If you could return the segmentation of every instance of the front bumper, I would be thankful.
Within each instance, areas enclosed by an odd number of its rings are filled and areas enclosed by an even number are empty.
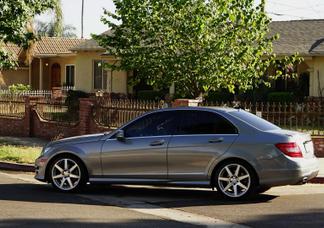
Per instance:
[[[40,156],[40,157],[36,159],[35,164],[35,174],[34,178],[40,181],[46,182],[46,167],[48,160],[48,158],[43,156]]]

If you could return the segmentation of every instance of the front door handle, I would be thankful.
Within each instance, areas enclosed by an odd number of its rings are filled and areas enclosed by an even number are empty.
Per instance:
[[[222,138],[218,138],[214,139],[210,139],[209,142],[210,143],[218,143],[223,142],[224,139]]]
[[[165,142],[165,140],[156,140],[158,141],[154,141],[150,143],[150,146],[159,146],[164,144]]]

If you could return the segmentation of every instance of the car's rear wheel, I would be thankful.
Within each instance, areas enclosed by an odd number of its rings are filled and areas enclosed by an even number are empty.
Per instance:
[[[228,198],[235,199],[240,199],[249,196],[254,193],[256,188],[257,182],[256,176],[251,168],[246,164],[242,162],[238,161],[228,162],[221,164],[216,171],[214,183],[215,183],[217,190],[220,194]]]
[[[66,155],[58,158],[53,161],[50,170],[50,179],[53,187],[61,191],[66,192],[72,192],[80,190],[86,183],[86,172],[83,165],[81,161],[71,156]]]

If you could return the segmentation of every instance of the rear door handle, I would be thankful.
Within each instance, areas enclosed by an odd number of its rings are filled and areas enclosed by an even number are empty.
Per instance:
[[[218,138],[214,139],[210,139],[209,142],[210,143],[218,143],[223,142],[224,139],[222,138]]]
[[[154,141],[150,143],[150,146],[159,146],[164,144],[165,142],[165,140],[156,140],[158,141]]]

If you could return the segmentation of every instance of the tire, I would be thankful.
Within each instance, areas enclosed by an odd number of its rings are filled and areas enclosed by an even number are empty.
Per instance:
[[[254,171],[251,167],[244,162],[238,161],[229,161],[220,165],[217,169],[214,176],[214,183],[217,189],[217,192],[223,196],[223,197],[235,200],[239,199],[246,198],[256,193],[257,183],[257,177]]]
[[[69,155],[63,155],[53,160],[51,164],[49,172],[50,181],[53,187],[58,190],[62,192],[76,192],[82,190],[86,184],[87,180],[87,173],[85,168],[82,162],[78,159],[73,156]]]
[[[258,190],[257,188],[257,193],[260,194],[261,194],[269,190],[270,188],[271,190],[271,187],[263,186],[259,186]]]

